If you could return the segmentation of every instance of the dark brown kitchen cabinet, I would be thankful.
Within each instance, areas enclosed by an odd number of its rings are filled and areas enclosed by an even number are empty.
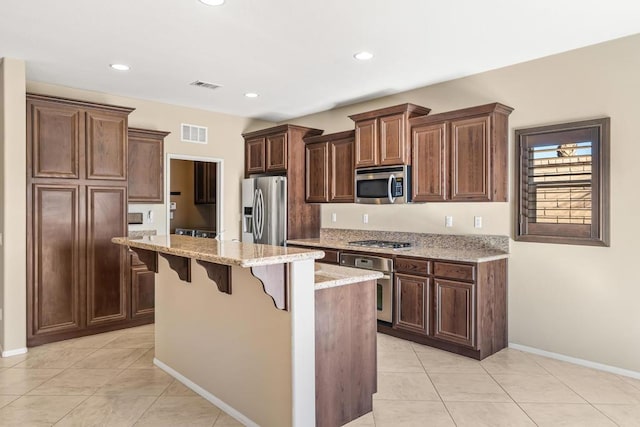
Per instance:
[[[396,256],[395,261],[395,269],[396,275],[393,323],[391,328],[379,324],[380,331],[428,345],[476,358],[482,359],[504,348],[507,342],[506,297],[507,265],[506,259],[477,263],[467,263]]]
[[[133,109],[31,94],[27,94],[27,247],[27,345],[31,346],[144,323],[132,320],[128,310],[130,303],[127,282],[128,265],[124,249],[111,243],[111,238],[127,235],[127,139],[128,116]]]
[[[130,262],[130,267],[129,280],[131,296],[131,316],[133,319],[144,318],[153,318],[154,314],[155,277],[155,273],[149,270],[145,264],[141,262],[138,256],[135,252],[130,252],[129,256]]]
[[[306,202],[313,203],[328,202],[329,198],[329,164],[328,160],[329,154],[328,142],[317,142],[315,143],[308,143],[305,148],[306,152],[306,157],[305,161],[306,165]]]
[[[429,335],[432,312],[430,304],[431,300],[431,290],[429,278],[397,273],[395,283],[395,315],[394,328],[405,330],[424,335]]]
[[[216,204],[217,178],[217,164],[213,162],[194,162],[194,204]]]
[[[355,168],[377,166],[411,164],[411,138],[408,121],[411,118],[427,115],[430,109],[412,104],[403,104],[349,116],[355,123]]]
[[[443,123],[419,126],[413,127],[412,136],[412,201],[417,202],[443,201],[447,199],[449,183],[448,165],[449,161],[448,153],[447,126]]]
[[[247,176],[251,174],[272,173],[286,172],[288,161],[288,132],[284,131],[255,138],[247,138],[245,144],[245,173]]]
[[[245,177],[248,178],[252,175],[268,175],[285,176],[287,180],[287,239],[298,239],[319,237],[320,224],[320,206],[306,202],[305,159],[306,155],[304,138],[322,134],[322,130],[286,124],[270,128],[242,134],[245,141]]]
[[[324,252],[325,256],[321,258],[314,260],[317,262],[331,264],[339,264],[339,259],[340,251],[338,250],[327,248],[314,246],[294,245],[287,245],[287,247],[295,248],[299,248],[311,250],[320,250]]]
[[[325,202],[334,203],[354,203],[354,130],[332,134],[305,138],[306,148],[305,162],[306,203],[321,203]]]
[[[81,203],[80,185],[74,185],[73,181],[57,183],[31,184],[28,201],[30,205],[28,226],[31,233],[27,241],[29,254],[28,283],[27,289],[29,305],[28,327],[30,333],[50,334],[79,331],[84,325],[82,317],[84,312],[82,302],[84,279],[81,275],[82,267],[78,261],[82,259],[82,254],[80,237],[81,231],[80,207]]]
[[[245,175],[265,173],[266,169],[265,154],[265,137],[257,137],[259,138],[247,139],[245,143]]]
[[[285,132],[272,135],[266,136],[266,145],[265,149],[266,153],[266,172],[285,172],[287,169],[287,133]]]
[[[128,201],[132,203],[164,203],[164,139],[170,132],[132,128],[128,128]]]
[[[497,103],[410,119],[412,142],[412,194],[414,202],[447,201],[506,201],[508,192],[508,117],[513,108]]]
[[[475,345],[475,327],[474,304],[475,285],[472,283],[466,283],[435,278],[434,282],[435,312],[435,319],[434,337],[471,347]]]

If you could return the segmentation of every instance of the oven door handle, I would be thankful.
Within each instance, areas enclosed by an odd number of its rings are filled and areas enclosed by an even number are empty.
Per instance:
[[[395,203],[396,197],[393,197],[392,189],[393,189],[395,182],[395,175],[391,174],[388,179],[388,199],[391,204]]]

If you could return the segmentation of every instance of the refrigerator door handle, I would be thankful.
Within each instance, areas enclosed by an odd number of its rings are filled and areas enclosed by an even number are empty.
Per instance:
[[[258,191],[257,188],[254,192],[252,215],[253,229],[253,238],[255,243],[258,239],[258,235],[257,218],[258,214],[257,210],[258,196]]]
[[[257,189],[256,200],[256,213],[257,217],[256,222],[256,226],[257,240],[261,240],[263,236],[264,222],[264,199],[263,194],[261,189]]]

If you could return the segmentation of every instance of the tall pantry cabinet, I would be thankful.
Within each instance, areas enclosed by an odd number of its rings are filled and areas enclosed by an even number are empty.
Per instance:
[[[27,341],[28,346],[129,326],[128,309],[129,300],[126,273],[128,269],[125,246],[111,244],[111,237],[127,235],[127,139],[128,115],[134,109],[28,94],[27,99],[27,269],[28,326]]]

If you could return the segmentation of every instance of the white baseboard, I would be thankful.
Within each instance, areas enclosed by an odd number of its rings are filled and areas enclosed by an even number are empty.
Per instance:
[[[557,353],[547,351],[514,343],[509,343],[507,347],[542,356],[567,362],[615,374],[629,377],[637,379],[640,379],[640,372],[632,371],[617,367],[599,363],[583,359],[576,358]]]
[[[13,350],[3,351],[1,346],[0,349],[0,353],[2,358],[14,356],[27,353],[28,351],[27,347]]]
[[[155,357],[152,363],[176,379],[199,395],[218,407],[244,425],[250,427],[260,427],[259,425],[223,401],[190,380],[156,358]]]

